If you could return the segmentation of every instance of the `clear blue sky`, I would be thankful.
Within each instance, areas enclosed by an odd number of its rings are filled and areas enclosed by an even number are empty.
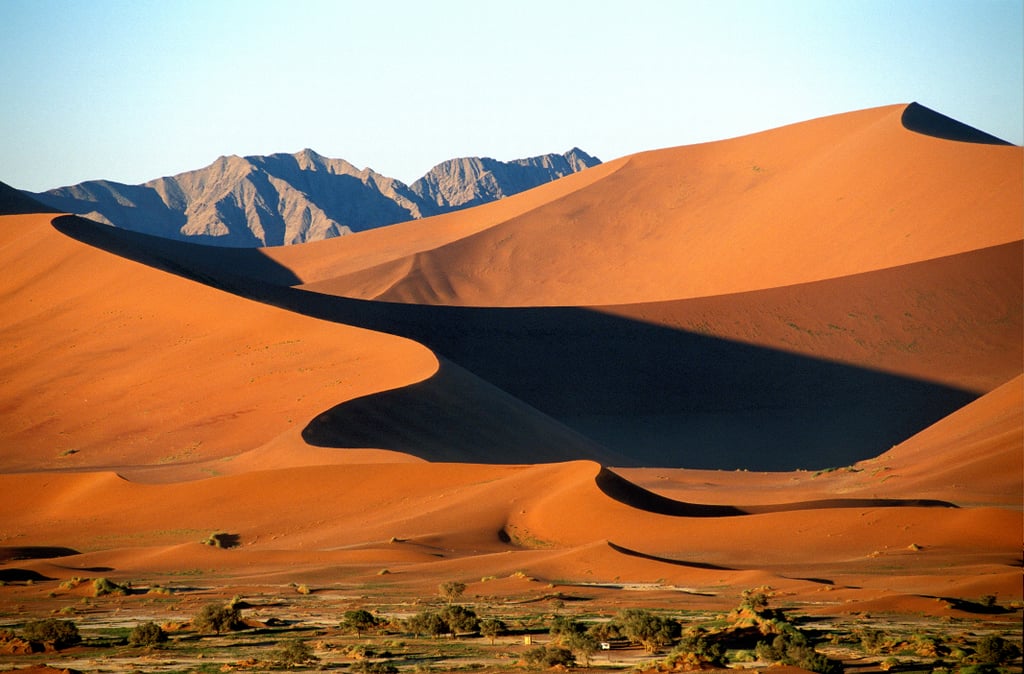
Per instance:
[[[36,191],[100,177],[133,183],[205,166],[220,155],[294,152],[307,147],[410,182],[447,157],[476,155],[508,159],[579,147],[605,160],[640,151],[730,137],[829,114],[913,100],[1017,144],[1024,140],[1024,23],[1021,0],[823,0],[770,2],[605,0],[492,2],[443,0],[343,1],[169,0],[158,2],[95,0],[0,0],[0,181]]]

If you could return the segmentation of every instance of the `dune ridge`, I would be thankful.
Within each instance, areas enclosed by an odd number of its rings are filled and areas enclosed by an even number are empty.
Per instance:
[[[949,604],[921,599],[998,593],[1001,601],[1019,600],[1023,429],[1020,148],[918,134],[935,120],[906,105],[825,118],[737,139],[629,156],[483,207],[355,236],[279,249],[233,251],[159,239],[53,214],[0,216],[0,311],[11,319],[0,327],[0,553],[24,577],[63,579],[97,570],[112,578],[175,583],[183,570],[198,569],[204,587],[265,589],[301,581],[341,590],[375,584],[407,597],[432,595],[441,580],[465,579],[476,592],[533,601],[551,594],[551,584],[577,585],[588,593],[665,590],[675,605],[733,605],[743,589],[768,584],[787,598],[843,611],[889,607],[950,613]],[[223,550],[201,544],[215,530],[235,536],[237,547]],[[0,595],[3,603],[49,590],[42,582]],[[710,470],[724,456],[754,470]]]
[[[472,235],[455,240],[439,239],[437,246],[356,270],[341,263],[334,275],[321,266],[310,288],[319,292],[389,301],[481,306],[548,306],[621,304],[702,297],[784,286],[888,268],[1020,240],[1022,163],[1020,147],[954,142],[910,131],[900,122],[909,106],[897,105],[823,118],[729,140],[637,154],[611,163],[599,180],[525,213],[512,210],[513,198],[491,205],[493,214],[509,206],[508,216]],[[301,251],[289,251],[287,265],[304,278]],[[327,244],[343,259],[348,240]],[[428,224],[443,230],[446,215]],[[547,236],[553,222],[558,222],[558,237]]]

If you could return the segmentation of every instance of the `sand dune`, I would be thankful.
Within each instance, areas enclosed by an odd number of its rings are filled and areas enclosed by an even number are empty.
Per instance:
[[[948,598],[988,594],[1018,600],[1024,429],[1022,382],[1021,148],[1002,146],[918,107],[894,106],[816,120],[742,138],[626,157],[493,204],[336,240],[262,251],[209,249],[46,214],[0,216],[0,351],[0,556],[5,574],[57,579],[100,572],[115,579],[175,583],[191,569],[206,587],[232,588],[307,582],[342,588],[377,584],[412,597],[433,593],[439,580],[465,579],[476,593],[534,601],[552,593],[554,581],[617,601],[631,583],[670,605],[732,605],[741,590],[766,583],[794,601],[828,603],[828,610],[955,611]],[[827,467],[822,471],[764,472],[678,469],[678,465],[721,466],[751,468]],[[218,530],[238,537],[230,550],[199,543]],[[9,597],[53,589],[45,579]]]
[[[907,106],[899,105],[828,117],[739,138],[633,155],[533,192],[529,199],[510,198],[479,211],[395,226],[386,236],[403,238],[406,230],[417,245],[392,251],[387,258],[367,256],[365,248],[383,243],[362,234],[304,250],[276,249],[267,253],[295,272],[311,290],[347,296],[409,302],[485,306],[605,305],[691,298],[785,286],[893,267],[1020,240],[1022,164],[1020,147],[954,142],[912,131],[901,122]],[[419,233],[437,232],[428,244]],[[475,217],[475,233],[464,223]],[[458,227],[463,235],[455,239],[449,234]],[[949,123],[934,115],[937,127]],[[530,199],[546,199],[534,207]]]
[[[0,328],[0,378],[2,465],[3,471],[177,463],[228,457],[266,442],[293,426],[307,423],[312,410],[326,409],[343,399],[415,382],[435,372],[438,362],[428,350],[407,340],[308,318],[234,297],[199,284],[116,257],[61,235],[50,224],[51,216],[0,217],[0,244],[5,272],[0,303],[7,320]]]

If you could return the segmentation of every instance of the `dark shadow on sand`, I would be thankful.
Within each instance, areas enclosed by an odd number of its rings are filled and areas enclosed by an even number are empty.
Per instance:
[[[720,505],[698,504],[674,500],[655,493],[627,480],[611,470],[602,468],[595,480],[599,489],[609,497],[633,508],[657,514],[681,517],[729,517],[808,510],[860,508],[930,507],[957,508],[955,504],[945,501],[929,499],[894,499],[862,498],[824,499],[761,505]]]
[[[905,128],[918,133],[948,140],[981,144],[1002,145],[1011,145],[1013,144],[934,111],[915,102],[906,107],[901,118],[901,122]]]
[[[291,272],[255,249],[211,248],[118,230],[77,218],[57,218],[54,226],[69,236],[114,253],[245,297],[318,318],[411,338],[485,382],[562,423],[624,459],[617,465],[766,470],[816,469],[848,464],[874,457],[978,397],[974,393],[937,384],[677,330],[574,307],[476,308],[398,304],[342,298],[288,287],[298,281]],[[537,456],[517,456],[517,448],[494,440],[502,434],[471,396],[449,396],[453,374],[443,366],[436,381],[339,405],[314,418],[303,432],[309,443],[337,447],[375,446],[406,452],[430,460],[466,460],[508,463],[544,460]],[[480,429],[469,441],[478,451],[443,450],[445,415],[470,418]],[[428,443],[400,423],[406,405],[435,405],[439,427],[427,431]],[[548,460],[564,460],[563,451]],[[586,454],[574,458],[603,459]]]
[[[667,558],[645,553],[627,548],[608,541],[608,546],[615,551],[625,555],[658,562],[691,568],[708,570],[731,571],[737,570],[732,568],[708,563],[692,562]]]

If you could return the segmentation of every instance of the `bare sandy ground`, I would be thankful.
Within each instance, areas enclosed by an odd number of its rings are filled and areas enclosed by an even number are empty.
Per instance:
[[[299,584],[429,596],[444,579],[468,582],[470,595],[540,596],[574,585],[614,603],[624,587],[675,606],[732,605],[743,589],[770,584],[781,596],[828,610],[957,613],[956,600],[996,595],[1001,603],[1021,602],[1022,456],[1021,148],[941,140],[903,126],[903,105],[826,118],[739,139],[631,156],[485,207],[336,240],[217,260],[190,243],[172,246],[50,214],[0,216],[0,531],[0,572],[60,579],[98,574],[125,581],[231,589]],[[773,472],[617,467],[626,456],[571,428],[545,405],[574,390],[581,400],[627,408],[642,427],[644,407],[678,395],[671,354],[725,354],[700,380],[716,401],[771,416],[821,411],[815,398],[835,395],[834,414],[868,394],[879,414],[857,425],[914,417],[916,426],[868,457],[846,461],[841,429],[814,441],[812,458],[831,470]],[[595,373],[618,370],[594,345],[637,337],[647,362],[616,355],[623,371],[645,362],[639,379],[601,379]],[[14,604],[54,583],[0,587],[0,602]],[[238,545],[222,550],[199,542],[215,531],[233,535]],[[649,383],[604,394],[593,382]],[[494,313],[441,304],[528,308]],[[750,365],[764,380],[728,379]],[[535,362],[506,350],[530,342]],[[918,407],[945,400],[928,422]],[[783,396],[775,412],[757,391]],[[754,449],[738,447],[736,456],[757,459]]]

